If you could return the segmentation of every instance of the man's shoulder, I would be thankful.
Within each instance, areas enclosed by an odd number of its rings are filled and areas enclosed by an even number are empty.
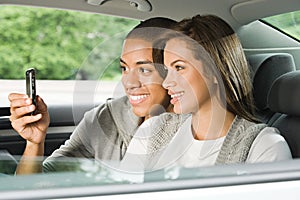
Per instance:
[[[127,96],[121,96],[123,97],[113,98],[107,99],[106,104],[113,106],[126,107],[130,107],[130,105],[129,100]]]
[[[129,100],[128,100],[127,96],[121,96],[123,97],[115,98],[110,98],[105,101],[107,102],[98,105],[89,111],[90,112],[96,112],[98,114],[102,112],[118,109],[123,109],[130,108]]]

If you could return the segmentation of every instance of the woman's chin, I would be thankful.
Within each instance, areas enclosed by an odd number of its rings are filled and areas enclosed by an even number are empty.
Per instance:
[[[184,111],[181,106],[174,106],[173,111],[174,109],[174,113],[179,114],[184,114]]]

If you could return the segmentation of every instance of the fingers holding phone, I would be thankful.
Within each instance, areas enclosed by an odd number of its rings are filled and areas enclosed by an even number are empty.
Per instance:
[[[26,93],[27,95],[15,93],[11,93],[8,97],[11,105],[10,106],[12,117],[15,119],[19,118],[25,115],[33,115],[35,110],[36,110],[37,105],[36,100],[36,88],[35,75],[35,71],[33,68],[29,68],[31,69],[26,70],[25,74],[26,84]]]
[[[28,96],[31,100],[31,105],[32,103],[35,107],[35,111],[34,109],[31,114],[33,115],[36,113],[42,113],[46,111],[47,111],[47,107],[42,98],[37,95],[36,84],[36,72],[34,68],[31,68],[25,71],[27,72],[25,73],[26,77],[26,92]],[[30,103],[28,99],[28,103]]]
[[[37,96],[36,94],[35,71],[31,69],[26,71],[26,91],[27,95],[24,94],[12,93],[9,95],[9,99],[11,107],[10,109],[11,113],[10,120],[13,127],[23,138],[32,142],[37,143],[43,142],[44,138],[45,138],[46,132],[50,122],[50,119],[46,104],[44,102],[41,97]]]
[[[19,118],[25,115],[30,115],[36,108],[36,106],[32,104],[32,99],[27,96],[28,95],[16,93],[12,93],[10,94],[9,94],[8,98],[10,102],[10,106],[11,116],[15,118]]]

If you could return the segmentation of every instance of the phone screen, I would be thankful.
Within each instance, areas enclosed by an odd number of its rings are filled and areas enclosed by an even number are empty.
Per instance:
[[[31,69],[26,70],[26,94],[30,97],[28,98],[32,98],[32,101],[35,106],[36,106],[36,88],[35,73],[35,69],[33,68],[29,68]]]

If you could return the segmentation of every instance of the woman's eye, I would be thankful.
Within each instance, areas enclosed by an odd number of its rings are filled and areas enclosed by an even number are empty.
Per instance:
[[[179,65],[176,65],[175,67],[177,71],[179,71],[183,69],[184,69],[184,67]]]

